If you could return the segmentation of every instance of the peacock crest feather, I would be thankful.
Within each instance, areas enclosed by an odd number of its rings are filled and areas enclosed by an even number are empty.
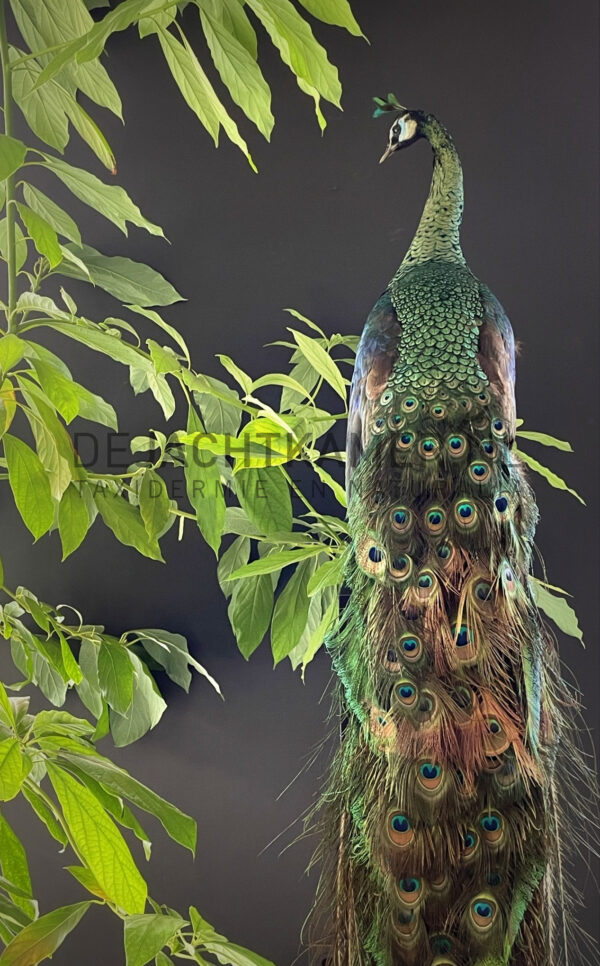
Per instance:
[[[316,904],[322,931],[317,933],[318,961],[338,966],[556,966],[569,954],[555,910],[568,920],[561,858],[556,773],[557,754],[567,738],[566,712],[574,700],[560,677],[554,642],[541,622],[529,584],[538,511],[515,442],[514,343],[511,326],[499,302],[468,268],[460,244],[463,190],[461,163],[449,133],[433,115],[403,108],[392,95],[376,101],[376,114],[396,112],[383,160],[422,137],[432,146],[434,163],[431,187],[416,234],[400,266],[367,319],[358,350],[350,400],[347,452],[347,488],[352,549],[345,577],[351,596],[327,645],[340,683],[342,738],[321,805],[323,872]]]

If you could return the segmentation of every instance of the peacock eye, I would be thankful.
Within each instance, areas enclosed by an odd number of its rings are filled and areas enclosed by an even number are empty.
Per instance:
[[[503,420],[499,418],[492,420],[491,427],[493,435],[499,438],[503,438],[506,434],[506,426]]]
[[[469,645],[472,641],[472,637],[471,633],[469,629],[466,624],[461,624],[460,628],[456,628],[455,632],[456,646],[459,647],[463,647]]]
[[[403,533],[410,529],[412,522],[412,513],[407,507],[397,507],[392,512],[392,528],[398,533]]]
[[[391,568],[392,577],[393,576],[399,579],[406,579],[412,571],[412,562],[411,558],[404,554],[397,557],[392,561]]]
[[[394,395],[392,390],[388,389],[381,394],[380,400],[380,405],[384,406],[388,405],[392,400]]]
[[[489,478],[491,474],[490,468],[487,463],[479,462],[473,462],[469,468],[469,472],[472,479],[477,483],[485,483]]]
[[[385,420],[381,415],[374,420],[373,425],[373,433],[380,434],[384,431],[385,427]]]
[[[402,433],[398,438],[396,446],[401,449],[409,449],[413,443],[415,438],[413,433],[409,431]]]
[[[408,831],[410,828],[410,823],[408,819],[403,815],[398,813],[392,817],[391,824],[392,829],[396,832],[402,833]]]
[[[497,448],[495,443],[491,440],[483,440],[481,443],[481,448],[485,454],[491,457],[495,457],[497,452]]]
[[[376,546],[372,546],[369,550],[368,554],[369,560],[374,563],[380,563],[384,557],[383,552],[380,548]]]
[[[402,705],[407,708],[413,707],[417,699],[417,692],[415,686],[405,680],[396,686],[396,694]]]
[[[410,635],[406,635],[401,638],[400,645],[405,660],[410,663],[418,661],[422,653],[422,648],[421,641],[416,636]]]
[[[437,554],[439,558],[445,561],[449,560],[452,555],[452,548],[450,544],[444,543],[438,546],[437,550]]]
[[[421,441],[419,448],[420,454],[426,459],[433,459],[437,454],[439,450],[439,443],[435,439],[428,437]]]
[[[442,419],[446,414],[446,410],[444,406],[440,404],[436,404],[431,408],[431,412],[435,419]]]
[[[456,503],[455,508],[454,515],[457,522],[461,527],[466,529],[474,526],[477,521],[477,513],[475,505],[471,502],[467,500],[461,500]]]
[[[417,409],[418,401],[414,396],[409,396],[403,400],[402,405],[402,409],[406,412],[413,412]]]
[[[491,584],[487,581],[482,580],[476,584],[474,593],[478,600],[482,601],[486,601],[490,599],[492,590]]]
[[[466,440],[463,436],[457,435],[449,437],[448,444],[448,448],[451,456],[457,457],[462,456],[465,452],[467,447]]]
[[[427,529],[432,533],[439,533],[445,527],[446,516],[444,511],[439,507],[433,507],[428,510],[425,518]]]
[[[438,765],[430,763],[423,763],[420,767],[420,772],[421,776],[427,780],[433,780],[437,779],[440,775],[441,771],[441,767]]]

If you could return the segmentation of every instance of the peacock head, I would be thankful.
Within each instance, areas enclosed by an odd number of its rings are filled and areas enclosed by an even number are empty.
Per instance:
[[[403,109],[404,113],[400,114],[394,121],[390,128],[388,144],[384,153],[380,159],[380,164],[388,159],[393,153],[406,147],[415,142],[422,134],[420,126],[420,118],[421,112],[407,110]]]
[[[380,160],[380,164],[397,151],[411,144],[423,135],[421,123],[425,116],[421,111],[410,110],[400,105],[394,94],[388,94],[387,98],[374,98],[375,106],[374,117],[393,112],[397,115],[390,129],[388,145]]]

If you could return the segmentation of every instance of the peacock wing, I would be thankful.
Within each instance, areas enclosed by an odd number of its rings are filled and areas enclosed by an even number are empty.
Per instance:
[[[368,442],[371,417],[377,401],[384,390],[397,357],[401,330],[388,290],[376,302],[367,319],[358,347],[350,395],[347,436],[346,484],[348,485],[353,472],[360,460]]]
[[[482,308],[482,321],[479,329],[478,362],[488,378],[492,389],[499,403],[502,415],[507,424],[507,438],[510,443],[514,440],[516,415],[515,398],[515,344],[512,328],[505,312],[499,301],[485,285],[480,285],[480,293]]]

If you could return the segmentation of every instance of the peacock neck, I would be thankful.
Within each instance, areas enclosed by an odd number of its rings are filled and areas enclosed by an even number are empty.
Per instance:
[[[426,115],[421,122],[421,133],[430,143],[434,157],[433,172],[429,194],[416,232],[409,249],[395,277],[402,275],[414,265],[433,260],[449,261],[459,265],[466,265],[460,244],[460,228],[464,202],[462,170],[459,157],[450,135],[439,121],[431,115]]]

